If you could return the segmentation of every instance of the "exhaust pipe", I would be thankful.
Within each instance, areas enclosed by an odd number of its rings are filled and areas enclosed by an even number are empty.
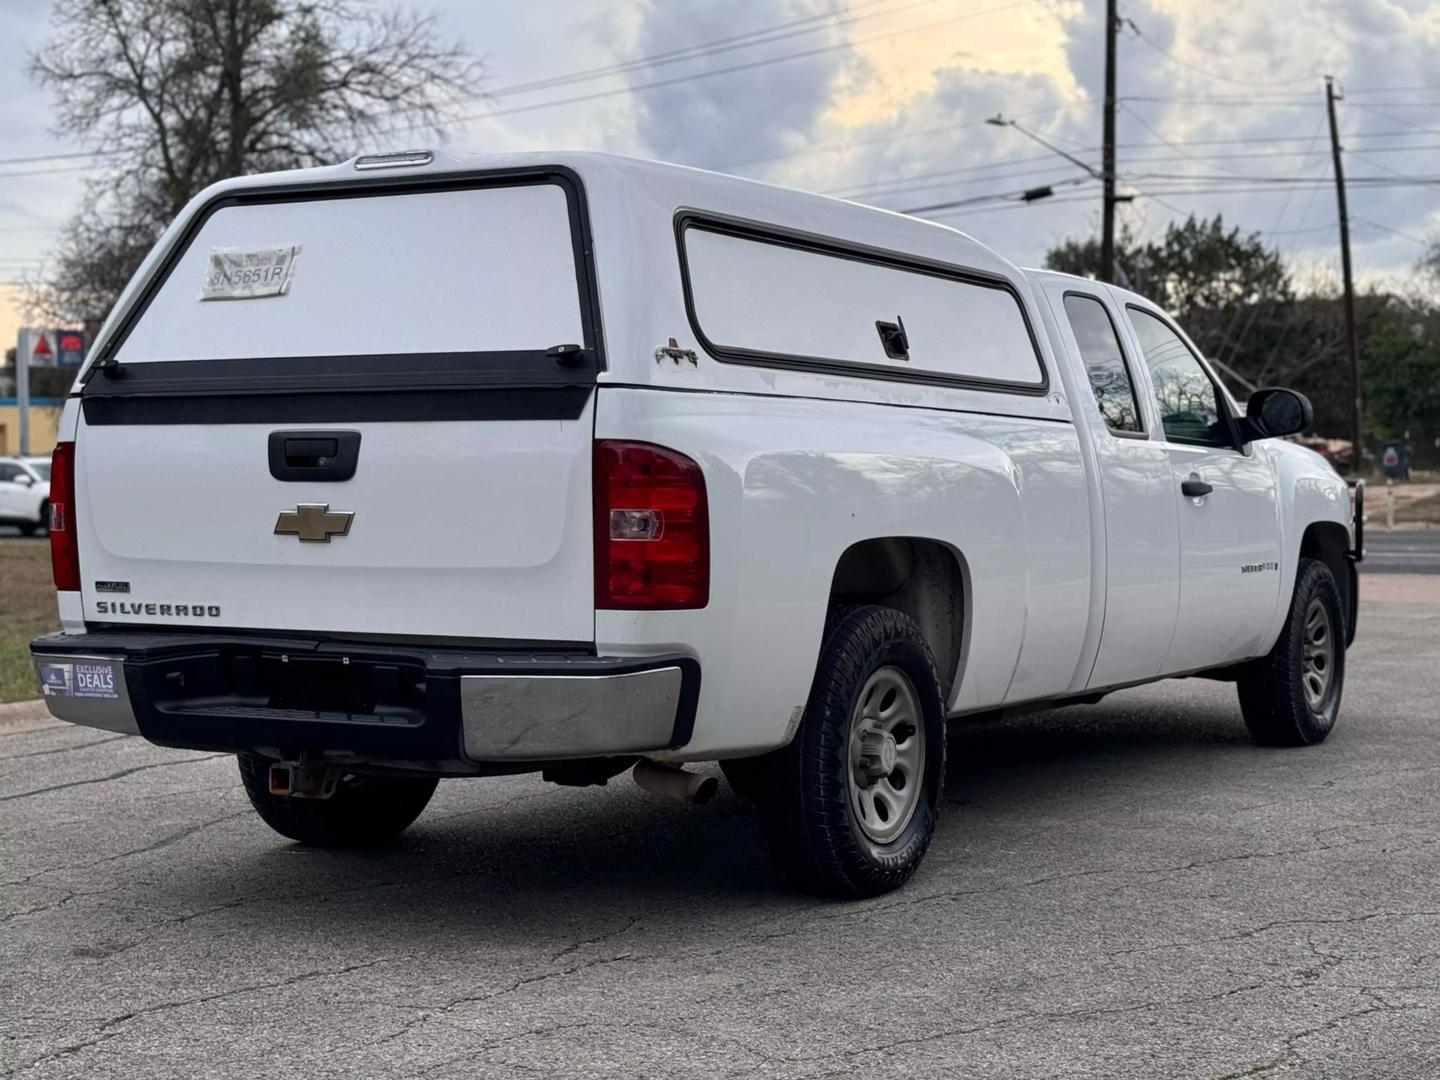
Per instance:
[[[637,784],[648,791],[680,800],[689,804],[699,805],[709,802],[718,791],[718,780],[713,776],[705,776],[643,759],[635,765],[632,776]]]

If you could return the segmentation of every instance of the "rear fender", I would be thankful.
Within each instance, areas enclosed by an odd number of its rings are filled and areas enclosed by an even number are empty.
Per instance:
[[[673,395],[612,387],[600,391],[596,437],[641,439],[674,448],[702,463],[711,513],[710,607],[702,611],[596,612],[596,641],[601,654],[649,653],[660,645],[698,655],[704,673],[695,734],[682,756],[698,759],[758,752],[783,744],[793,733],[809,695],[835,570],[844,551],[859,542],[884,537],[932,538],[954,551],[972,579],[968,659],[955,673],[951,711],[967,711],[1004,701],[1014,680],[1061,670],[1062,685],[1071,676],[1088,612],[1088,547],[1055,521],[1055,513],[1083,521],[1086,510],[1073,428],[1069,424],[928,410],[892,410],[845,402],[714,394]],[[1055,651],[1050,634],[1074,645],[1068,660],[1049,655],[1021,663],[1034,568],[1050,580],[1046,617],[1034,619],[1041,647]],[[1068,490],[1078,504],[1037,510]]]

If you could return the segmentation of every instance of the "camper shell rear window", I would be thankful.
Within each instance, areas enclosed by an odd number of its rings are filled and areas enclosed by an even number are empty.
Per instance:
[[[573,171],[558,168],[447,175],[412,181],[382,178],[242,191],[219,197],[200,210],[97,360],[125,372],[124,380],[87,378],[85,393],[266,391],[429,388],[592,382],[603,363],[583,190]]]
[[[1031,324],[1013,285],[1002,278],[900,254],[751,223],[688,212],[677,217],[677,232],[687,308],[692,328],[708,352],[720,360],[1037,395],[1047,392],[1048,380]]]

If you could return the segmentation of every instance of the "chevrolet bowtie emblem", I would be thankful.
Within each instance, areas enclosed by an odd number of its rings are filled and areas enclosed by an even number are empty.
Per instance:
[[[279,514],[274,529],[275,535],[295,535],[303,542],[329,542],[334,535],[347,535],[354,516],[353,512],[330,512],[328,504],[299,504],[295,511],[284,511]]]

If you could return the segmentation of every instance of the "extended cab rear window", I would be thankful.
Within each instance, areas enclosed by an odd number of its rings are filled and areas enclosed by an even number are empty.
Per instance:
[[[584,325],[566,192],[557,183],[537,183],[362,195],[352,192],[319,193],[309,198],[266,197],[222,203],[208,213],[113,356],[122,364],[180,360],[544,350],[555,345],[582,342]],[[247,261],[269,271],[271,251],[289,277],[284,290],[246,296]],[[239,279],[227,289],[215,279],[228,273]]]
[[[720,359],[769,365],[848,370],[884,378],[942,382],[1029,393],[1043,392],[1047,385],[1043,364],[1019,298],[1005,281],[819,238],[786,235],[734,224],[682,218],[679,228],[687,297],[694,329],[708,351]]]

